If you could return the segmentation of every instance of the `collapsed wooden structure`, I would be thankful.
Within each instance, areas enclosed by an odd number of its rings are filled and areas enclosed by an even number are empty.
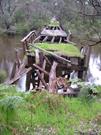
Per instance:
[[[8,83],[13,84],[17,82],[22,76],[22,75],[26,74],[26,90],[29,90],[32,83],[33,89],[41,89],[43,88],[48,90],[51,92],[57,92],[57,90],[63,88],[65,92],[68,88],[70,84],[69,82],[70,74],[74,71],[78,73],[78,78],[83,79],[85,71],[87,69],[85,64],[86,62],[86,56],[81,54],[80,51],[75,44],[70,41],[71,34],[70,32],[66,33],[61,27],[58,21],[54,20],[52,20],[50,24],[48,26],[44,27],[42,31],[37,35],[35,31],[30,32],[27,36],[22,39],[21,42],[22,44],[24,57],[22,62],[20,62],[16,52],[16,61],[14,65],[10,79]]]

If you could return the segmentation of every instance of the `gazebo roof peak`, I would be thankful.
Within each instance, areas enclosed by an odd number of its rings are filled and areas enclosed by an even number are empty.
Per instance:
[[[59,21],[57,21],[56,17],[53,17],[50,21],[49,27],[50,26],[57,27],[61,26],[60,25]]]

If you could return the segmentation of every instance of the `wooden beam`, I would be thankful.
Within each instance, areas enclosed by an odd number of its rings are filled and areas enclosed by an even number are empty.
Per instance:
[[[27,69],[23,67],[24,68],[20,69],[13,79],[8,81],[8,82],[5,83],[9,84],[13,84],[20,79],[23,75],[28,73],[28,72],[32,70],[32,67],[27,68]],[[44,70],[37,65],[35,64],[31,65],[33,66],[45,74],[49,76],[49,73]]]
[[[10,84],[8,85],[13,84],[20,79],[23,75],[28,73],[28,72],[32,70],[32,67],[27,68],[29,69],[23,69],[23,71],[21,72],[19,72],[19,74],[15,76],[12,80],[7,81],[6,84]]]
[[[31,65],[33,66],[45,74],[49,76],[49,73],[47,72],[43,69],[37,65],[35,64]]]
[[[10,80],[14,78],[16,71],[16,63],[15,61],[11,72],[10,79]]]
[[[70,64],[75,66],[79,66],[77,65],[72,63],[71,61],[64,58],[52,52],[46,50],[38,47],[37,45],[37,47],[35,46],[32,47],[39,49],[41,51],[49,54],[60,60]]]
[[[33,42],[34,43],[38,41],[41,37],[41,35],[37,37]]]
[[[55,39],[55,36],[54,36],[51,41],[51,43],[53,43]]]
[[[39,78],[47,90],[48,90],[48,86],[45,81],[42,77],[39,71],[36,70],[37,73]]]
[[[15,49],[15,50],[16,61],[19,69],[21,62],[21,61],[19,57],[18,50],[19,49]]]
[[[48,63],[50,66],[51,64],[51,63],[48,58],[44,55],[43,55],[45,59]]]
[[[43,40],[44,43],[48,38],[48,36],[46,36]]]
[[[36,32],[35,31],[31,31],[30,33],[21,40],[21,42],[23,42],[30,37],[31,37],[31,35],[35,34],[36,36]]]
[[[62,41],[62,37],[60,37],[59,43],[63,42]]]

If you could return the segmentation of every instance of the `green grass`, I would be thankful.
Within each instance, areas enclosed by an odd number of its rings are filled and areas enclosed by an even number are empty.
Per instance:
[[[79,131],[80,133],[81,131],[86,133],[90,130],[97,130],[99,131],[99,135],[101,134],[100,130],[101,128],[101,118],[100,120],[101,112],[101,102],[100,98],[94,98],[96,99],[89,103],[89,102],[85,100],[81,100],[80,98],[69,98],[67,97],[63,98],[62,96],[50,94],[46,91],[34,93],[25,93],[17,92],[15,86],[6,86],[0,85],[0,134],[3,135],[12,135],[16,134],[21,135],[79,135]]]
[[[35,45],[39,47],[39,48],[54,52],[56,54],[69,56],[74,57],[82,57],[82,55],[80,53],[79,49],[75,46],[71,44],[64,44],[66,43],[62,44],[64,43],[59,44],[53,43],[55,44],[45,43],[38,43]],[[32,52],[35,50],[32,46],[31,49]]]

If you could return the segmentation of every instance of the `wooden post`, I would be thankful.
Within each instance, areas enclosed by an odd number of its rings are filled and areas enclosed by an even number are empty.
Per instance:
[[[26,76],[26,90],[27,92],[30,88],[30,85],[32,81],[31,77],[32,75],[32,70],[28,72]],[[30,56],[27,55],[27,60],[28,64],[27,62],[28,67],[32,65],[32,61]]]
[[[38,76],[45,87],[47,90],[48,88],[48,87],[45,81],[42,77],[39,71],[37,71]]]
[[[40,64],[40,60],[39,51],[38,49],[35,49],[35,61],[36,65],[39,65]]]
[[[45,58],[43,64],[42,69],[46,70],[45,69],[46,65],[46,61]],[[41,78],[44,79],[44,73],[41,73]],[[39,85],[40,89],[42,86],[42,80]]]
[[[51,41],[51,43],[53,43],[55,39],[55,36],[54,36]]]
[[[78,63],[80,70],[78,72],[78,78],[83,79],[83,73],[85,61],[83,57],[83,59],[79,58],[78,59]]]
[[[26,51],[25,43],[22,41],[20,42],[22,42],[23,50],[23,55],[25,55]]]
[[[14,63],[10,77],[10,80],[14,78],[15,77],[16,69],[16,62],[14,62]]]
[[[50,71],[49,78],[49,92],[51,93],[55,93],[56,92],[56,88],[53,82],[56,80],[56,70],[58,63],[54,61]]]
[[[87,67],[86,72],[85,70],[84,78],[86,79],[88,67],[89,67],[89,64],[91,52],[92,49],[91,46],[88,46],[85,53],[85,67]]]
[[[16,57],[16,61],[18,68],[20,67],[21,61],[19,57],[18,50],[16,48],[15,53]]]
[[[26,90],[27,92],[30,88],[30,84],[32,80],[31,81],[31,77],[32,71],[29,71],[26,76]]]

